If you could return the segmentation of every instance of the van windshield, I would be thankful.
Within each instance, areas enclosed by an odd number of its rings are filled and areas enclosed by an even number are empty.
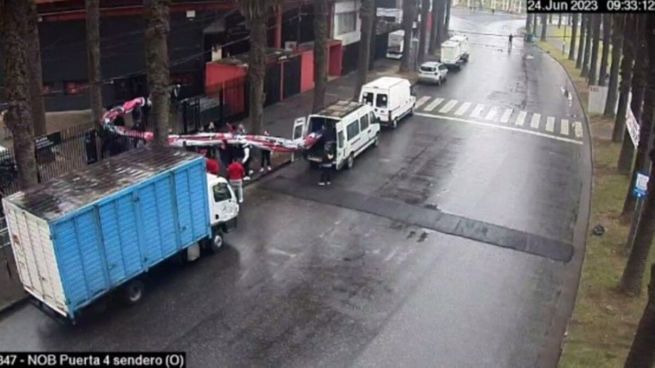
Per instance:
[[[386,108],[388,105],[387,101],[388,101],[387,95],[385,94],[378,94],[376,100],[376,107],[381,108]]]

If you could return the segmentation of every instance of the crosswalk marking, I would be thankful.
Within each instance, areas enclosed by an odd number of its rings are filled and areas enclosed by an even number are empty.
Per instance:
[[[538,128],[539,126],[541,116],[542,115],[538,113],[534,113],[531,120],[531,125],[530,123],[531,128]]]
[[[514,109],[508,108],[507,108],[501,117],[500,122],[503,123],[508,123],[513,110]]]
[[[525,120],[527,116],[527,112],[525,111],[520,111],[515,122],[515,125],[519,126],[523,126],[525,122]]]
[[[460,116],[464,115],[471,105],[471,103],[469,102],[465,102],[456,110],[454,114],[458,116]]]
[[[431,111],[435,109],[444,99],[442,98],[436,98],[436,99],[426,106],[425,109],[427,111]]]
[[[574,133],[576,137],[576,138],[581,139],[583,135],[582,123],[578,121],[577,120],[574,124]]]
[[[569,134],[569,120],[567,119],[562,119],[561,122],[561,127],[560,131],[561,135],[565,135],[568,136]]]
[[[475,108],[473,110],[470,115],[470,117],[478,118],[482,118],[481,113],[485,106],[482,104],[477,104]]]
[[[494,107],[491,107],[487,114],[485,118],[487,120],[492,120],[495,118],[497,111],[498,110]]]
[[[427,102],[431,97],[429,96],[423,96],[417,100],[415,104],[415,108],[418,108]]]
[[[548,116],[547,119],[545,130],[548,132],[554,132],[555,118],[551,116]]]
[[[453,99],[446,103],[439,111],[441,113],[446,113],[453,109],[458,102],[457,100]]]

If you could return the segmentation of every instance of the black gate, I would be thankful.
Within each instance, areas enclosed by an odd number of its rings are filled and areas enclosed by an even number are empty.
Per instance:
[[[265,82],[264,88],[266,97],[265,104],[264,106],[266,106],[279,102],[281,98],[280,93],[280,85],[281,81],[280,68],[280,64],[276,63],[271,63],[267,67]]]
[[[301,83],[301,58],[297,56],[283,63],[284,72],[283,91],[283,98],[285,99],[296,94],[300,93]]]

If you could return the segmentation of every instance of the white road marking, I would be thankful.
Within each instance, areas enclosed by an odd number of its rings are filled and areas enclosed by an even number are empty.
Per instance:
[[[458,116],[463,116],[472,104],[469,102],[465,102],[456,110],[454,114]]]
[[[415,108],[418,108],[424,104],[429,100],[431,99],[431,96],[423,96],[417,100],[415,104]]]
[[[497,113],[497,109],[495,107],[491,107],[487,114],[485,118],[487,120],[493,120],[495,117]]]
[[[444,99],[442,98],[436,98],[435,100],[426,106],[424,110],[427,111],[431,111],[435,109]]]
[[[574,124],[574,133],[576,137],[577,138],[582,139],[583,133],[582,123],[578,121],[577,120]]]
[[[458,100],[454,100],[454,99],[446,103],[439,111],[441,113],[446,113],[453,109],[458,102]]]
[[[535,128],[535,129],[539,128],[539,126],[541,115],[538,113],[534,113],[531,120],[531,125],[530,123],[531,128]]]
[[[579,140],[561,137],[536,131],[495,124],[493,123],[483,122],[467,119],[443,115],[432,114],[415,112],[415,116],[419,116],[429,118],[445,120],[457,121],[479,126],[483,126],[498,129],[507,130],[520,133],[537,136],[558,141],[581,145],[584,143]]]
[[[520,111],[515,122],[515,125],[519,126],[523,126],[525,124],[525,120],[527,116],[527,112],[525,111]]]
[[[471,112],[470,117],[477,118],[482,118],[481,113],[485,106],[482,104],[477,104],[473,111]]]
[[[500,122],[503,123],[508,123],[511,115],[513,111],[513,109],[509,108],[507,108],[501,117]]]
[[[548,116],[547,119],[545,130],[548,132],[554,132],[555,120],[555,118],[551,116]]]
[[[267,250],[271,253],[277,254],[293,258],[297,255],[277,248],[271,247]]]
[[[560,134],[568,136],[569,134],[569,120],[567,119],[562,119],[561,122],[561,127]]]

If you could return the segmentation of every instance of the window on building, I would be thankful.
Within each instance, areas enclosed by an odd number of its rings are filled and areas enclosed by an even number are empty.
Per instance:
[[[341,35],[349,33],[356,31],[357,21],[357,11],[352,12],[337,13],[336,17],[337,25],[336,31],[337,35]]]
[[[359,124],[357,120],[347,126],[347,136],[349,141],[350,141],[358,136],[359,132]]]

